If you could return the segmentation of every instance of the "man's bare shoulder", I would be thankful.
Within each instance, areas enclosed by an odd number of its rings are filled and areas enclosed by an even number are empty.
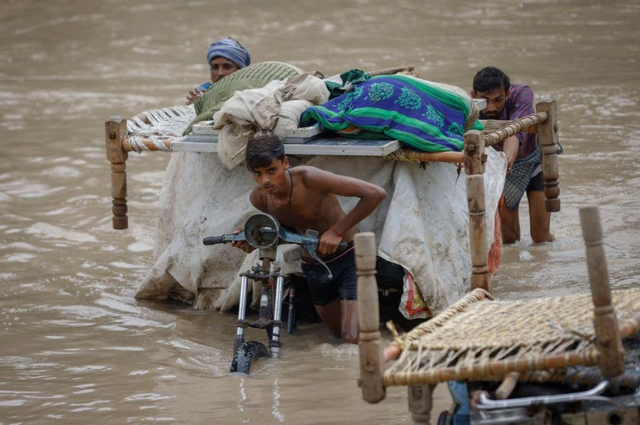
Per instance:
[[[314,166],[306,165],[298,165],[289,169],[295,175],[305,176],[310,174],[314,175],[313,174],[318,172],[322,172],[324,171]]]
[[[355,178],[330,172],[311,166],[298,166],[292,170],[301,169],[295,175],[307,190],[324,192],[342,196],[355,196],[362,197],[369,193],[378,191],[383,189],[368,182]]]
[[[256,208],[261,211],[265,211],[266,207],[266,198],[263,191],[261,187],[257,186],[251,191],[250,196],[250,201],[252,205]]]
[[[325,178],[329,176],[333,176],[334,177],[339,175],[321,169],[314,166],[305,165],[301,165],[292,168],[291,170],[294,175],[302,179],[303,182],[307,183],[311,183],[316,180]]]

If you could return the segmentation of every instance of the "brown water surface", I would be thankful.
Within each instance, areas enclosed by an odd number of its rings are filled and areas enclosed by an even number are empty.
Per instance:
[[[252,377],[229,376],[235,317],[212,311],[197,311],[185,306],[135,302],[134,291],[151,265],[155,211],[168,153],[132,154],[128,162],[130,230],[116,231],[111,229],[109,171],[104,145],[104,120],[111,115],[131,116],[144,110],[182,104],[188,89],[209,78],[204,55],[212,39],[233,35],[251,51],[254,62],[276,59],[330,75],[354,68],[370,70],[406,64],[415,66],[421,77],[469,88],[474,72],[489,63],[504,68],[515,82],[529,82],[538,96],[555,97],[559,107],[560,137],[566,153],[560,157],[562,211],[553,217],[554,244],[531,246],[524,202],[523,242],[504,248],[503,263],[495,282],[496,295],[509,300],[588,291],[588,284],[578,214],[580,204],[597,204],[601,209],[612,286],[640,287],[639,151],[640,147],[640,4],[634,0],[424,1],[408,0],[286,1],[54,0],[3,0],[0,9],[0,424],[115,423],[403,424],[410,423],[404,388],[390,388],[387,400],[375,406],[364,404],[357,386],[357,350],[334,342],[320,325],[302,327],[295,336],[284,335],[283,359],[261,363]],[[435,412],[448,408],[449,398],[442,385],[438,388]]]

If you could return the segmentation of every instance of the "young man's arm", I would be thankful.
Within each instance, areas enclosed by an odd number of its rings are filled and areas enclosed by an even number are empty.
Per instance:
[[[502,150],[504,154],[505,154],[507,158],[508,164],[507,172],[510,172],[512,166],[518,154],[520,143],[519,138],[515,135],[509,137],[503,141]]]
[[[259,192],[259,188],[255,187],[252,191],[249,198],[251,203],[254,207],[260,211],[265,212],[266,212],[267,207],[266,202],[266,198],[265,196],[261,196],[262,194],[263,193]]]
[[[337,222],[332,224],[331,229],[325,232],[321,237],[319,247],[320,252],[326,254],[334,252],[346,233],[374,211],[386,196],[386,192],[383,188],[368,182],[354,178],[335,174],[312,167],[308,167],[303,175],[303,183],[311,189],[319,190],[339,196],[361,198],[353,209]]]

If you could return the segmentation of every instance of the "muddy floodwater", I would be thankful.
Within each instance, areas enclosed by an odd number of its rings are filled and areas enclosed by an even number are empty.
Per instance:
[[[640,160],[640,3],[633,0],[424,1],[410,0],[299,1],[221,0],[217,1],[125,0],[3,0],[0,9],[0,424],[110,424],[131,423],[222,424],[410,424],[404,388],[389,388],[387,400],[373,406],[363,402],[357,384],[357,347],[337,344],[319,324],[302,326],[294,336],[284,335],[282,359],[260,363],[251,377],[228,375],[236,317],[214,311],[198,311],[186,305],[136,302],[135,290],[154,261],[152,249],[158,199],[170,153],[131,154],[127,164],[129,188],[129,230],[117,231],[111,228],[110,174],[104,146],[104,119],[115,114],[128,117],[145,110],[183,104],[188,89],[209,79],[205,53],[211,41],[228,35],[238,39],[251,53],[253,61],[278,60],[331,75],[353,68],[368,70],[412,64],[423,78],[469,88],[475,72],[488,64],[502,67],[515,82],[529,83],[538,97],[553,97],[558,105],[560,139],[566,153],[559,157],[562,211],[551,217],[555,243],[531,246],[525,201],[522,206],[523,241],[503,249],[502,264],[494,283],[496,296],[505,299],[524,299],[589,291],[578,213],[581,204],[600,206],[612,287],[640,287]],[[442,384],[436,391],[434,415],[448,407],[450,398]]]

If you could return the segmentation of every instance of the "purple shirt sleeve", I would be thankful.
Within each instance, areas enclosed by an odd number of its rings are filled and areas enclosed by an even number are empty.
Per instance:
[[[505,105],[506,119],[511,120],[533,114],[535,111],[533,104],[534,100],[534,95],[532,90],[529,86],[512,84],[509,93],[508,99]],[[527,156],[537,148],[537,137],[535,133],[518,133],[517,136],[520,142],[518,155],[516,159],[521,159]]]

